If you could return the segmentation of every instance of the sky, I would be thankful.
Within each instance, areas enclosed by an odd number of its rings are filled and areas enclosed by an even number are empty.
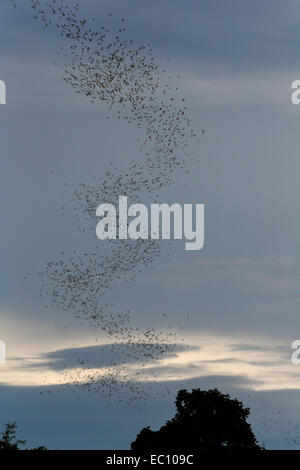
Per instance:
[[[71,313],[45,306],[45,301],[37,295],[38,276],[26,274],[41,269],[63,250],[100,249],[94,233],[78,233],[65,183],[72,187],[103,175],[111,162],[118,167],[126,167],[132,158],[142,159],[136,141],[140,136],[138,129],[114,118],[106,120],[107,110],[103,104],[92,105],[63,81],[63,66],[57,53],[63,41],[54,29],[43,30],[33,18],[29,0],[18,1],[15,9],[8,0],[2,0],[0,8],[0,80],[5,80],[7,88],[7,105],[0,105],[0,191],[1,223],[0,310],[1,318],[0,339],[7,344],[7,362],[0,366],[0,427],[10,420],[17,420],[20,438],[27,438],[29,446],[45,445],[56,449],[127,449],[143,426],[157,429],[174,414],[174,400],[180,388],[217,388],[243,401],[251,410],[250,419],[255,435],[270,449],[300,448],[299,422],[300,365],[291,364],[291,342],[300,338],[300,321],[299,184],[299,135],[300,107],[291,104],[291,83],[300,78],[300,4],[298,0],[191,0],[187,3],[178,1],[88,0],[79,2],[82,17],[95,17],[94,25],[114,27],[124,17],[128,36],[138,43],[150,43],[156,60],[174,79],[183,95],[194,127],[200,134],[199,144],[191,144],[191,154],[200,162],[191,164],[190,175],[179,174],[175,185],[161,190],[160,202],[205,203],[205,247],[199,252],[185,252],[183,242],[161,245],[161,256],[152,268],[142,272],[135,282],[120,283],[106,297],[120,309],[130,308],[135,325],[141,328],[153,327],[168,331],[170,325],[179,329],[180,339],[175,355],[167,354],[159,361],[146,365],[156,375],[155,383],[142,385],[149,390],[149,400],[137,411],[109,397],[66,388],[69,378],[60,374],[66,362],[71,370],[79,353],[93,361],[93,367],[107,367],[111,356],[107,340],[97,336],[84,322],[74,319]],[[126,365],[134,378],[140,366],[132,359]],[[61,217],[61,205],[66,209]]]

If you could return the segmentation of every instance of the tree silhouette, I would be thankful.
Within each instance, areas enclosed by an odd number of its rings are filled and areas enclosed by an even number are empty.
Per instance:
[[[21,448],[25,446],[26,442],[26,440],[22,440],[16,439],[16,434],[17,426],[16,422],[8,422],[5,426],[5,430],[2,432],[0,440],[0,451],[5,450],[13,451],[17,451],[22,450]],[[46,447],[42,446],[31,450],[47,450]]]
[[[16,422],[10,422],[5,425],[5,430],[2,434],[0,441],[0,450],[20,450],[20,447],[24,446],[27,442],[23,440],[16,440],[16,431],[17,427]]]
[[[175,403],[177,410],[175,416],[157,431],[152,431],[149,427],[143,428],[131,446],[134,451],[150,452],[158,450],[179,451],[196,450],[200,451],[231,450],[263,450],[258,444],[247,420],[250,410],[236,399],[231,399],[229,395],[225,395],[216,389],[205,391],[198,389],[193,389],[190,393],[185,390],[179,390]]]

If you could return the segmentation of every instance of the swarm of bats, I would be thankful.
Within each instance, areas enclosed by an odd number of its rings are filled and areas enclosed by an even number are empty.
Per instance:
[[[117,203],[119,195],[126,195],[133,201],[144,195],[152,195],[157,199],[160,189],[175,182],[179,170],[184,170],[186,160],[190,157],[188,150],[191,141],[196,135],[186,114],[185,99],[177,97],[177,87],[172,84],[172,77],[167,78],[155,61],[150,45],[135,45],[134,41],[127,38],[124,18],[120,19],[120,24],[116,31],[112,31],[106,26],[96,27],[95,17],[90,20],[81,17],[78,3],[71,6],[64,0],[29,0],[35,18],[44,28],[55,27],[62,38],[63,45],[59,52],[64,62],[64,79],[77,93],[85,95],[93,104],[102,103],[107,104],[107,119],[111,115],[136,126],[143,137],[139,143],[141,161],[132,160],[127,169],[108,168],[103,177],[95,177],[90,183],[83,183],[73,189],[72,197],[73,207],[79,230],[86,231],[90,220],[95,226],[95,211],[100,202]],[[157,240],[141,240],[134,241],[110,241],[104,252],[100,252],[99,247],[91,253],[76,251],[68,259],[63,252],[59,259],[49,262],[39,274],[41,281],[40,296],[49,299],[48,306],[72,313],[75,317],[86,320],[94,331],[100,331],[115,345],[123,344],[135,354],[136,362],[145,365],[159,360],[175,351],[178,338],[176,331],[172,327],[162,332],[154,328],[145,329],[137,328],[131,323],[129,311],[117,312],[103,298],[111,290],[115,293],[119,284],[136,278],[137,274],[155,262],[161,252]],[[120,383],[120,396],[124,395],[123,390],[130,390],[130,401],[136,402],[143,394],[135,392],[139,377],[126,367],[122,357],[122,365],[115,364],[110,370],[91,371],[82,359],[79,368],[70,370],[66,368],[64,375],[69,374],[70,382],[93,392],[105,389],[110,397],[110,387],[117,390]]]

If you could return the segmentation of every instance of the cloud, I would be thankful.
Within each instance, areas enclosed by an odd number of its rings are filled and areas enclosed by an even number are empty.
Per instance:
[[[217,108],[242,106],[249,109],[258,108],[269,106],[274,106],[290,110],[294,109],[291,103],[291,83],[299,76],[297,71],[271,73],[273,72],[255,73],[231,73],[225,70],[219,71],[215,71],[213,67],[210,71],[210,76],[203,76],[200,70],[198,75],[186,72],[186,74],[182,73],[182,87],[192,106],[197,106]]]
[[[122,364],[138,364],[141,362],[152,362],[156,356],[158,360],[165,359],[188,349],[188,346],[181,344],[176,344],[172,345],[172,352],[169,352],[166,348],[165,352],[159,352],[162,344],[158,343],[132,343],[128,344],[105,344],[85,347],[62,349],[41,354],[39,358],[38,362],[29,362],[25,367],[32,369],[44,367],[47,362],[52,370],[63,370],[67,368],[80,367],[84,366],[85,369],[104,368],[109,367],[112,365],[116,366]]]
[[[267,295],[285,296],[288,294],[298,294],[300,282],[300,263],[294,258],[282,256],[270,256],[262,258],[247,258],[249,257],[226,259],[198,259],[177,267],[169,277],[162,280],[165,286],[172,289],[182,289],[188,291],[197,288],[200,284],[205,285],[213,282],[216,285],[226,287],[235,291]]]
[[[255,390],[276,390],[288,388],[293,389],[300,389],[300,377],[297,373],[297,367],[291,363],[291,348],[289,343],[283,343],[270,337],[261,337],[240,335],[238,340],[230,334],[218,335],[210,333],[199,333],[191,332],[185,334],[185,343],[174,345],[174,351],[156,356],[155,351],[145,358],[139,351],[146,345],[138,343],[129,345],[117,344],[84,345],[80,347],[61,348],[54,351],[43,351],[30,355],[27,350],[27,355],[9,356],[6,366],[1,366],[1,382],[12,385],[25,386],[36,386],[66,384],[71,380],[74,373],[82,384],[91,373],[100,378],[115,371],[117,379],[119,372],[119,367],[126,364],[126,380],[141,382],[161,382],[188,381],[198,379],[205,376],[238,376],[246,383],[248,388]]]
[[[286,351],[286,347],[284,346],[276,346],[264,345],[245,343],[237,343],[231,345],[231,349],[234,351],[256,351],[267,352],[277,350],[275,351],[281,352]]]

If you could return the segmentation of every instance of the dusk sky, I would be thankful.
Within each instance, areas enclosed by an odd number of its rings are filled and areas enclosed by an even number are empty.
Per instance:
[[[125,19],[125,36],[139,44],[150,44],[156,61],[170,75],[183,96],[199,140],[191,142],[190,153],[197,163],[188,162],[189,174],[180,173],[172,186],[163,188],[159,195],[159,202],[205,204],[205,245],[201,251],[184,251],[184,241],[160,242],[161,254],[150,269],[143,269],[135,281],[121,282],[107,293],[104,301],[120,310],[130,309],[133,323],[140,328],[177,329],[179,337],[176,355],[168,355],[146,366],[155,372],[155,382],[143,384],[150,397],[138,411],[125,404],[122,389],[115,398],[65,388],[61,370],[65,364],[72,370],[78,354],[101,357],[101,364],[93,364],[94,368],[107,367],[110,361],[108,340],[70,312],[50,307],[38,294],[40,278],[37,273],[63,252],[96,250],[101,258],[106,242],[97,239],[94,231],[78,232],[70,200],[72,188],[103,175],[112,161],[115,167],[126,168],[132,159],[143,162],[137,143],[141,133],[135,126],[113,117],[106,119],[108,107],[101,103],[92,104],[63,81],[63,58],[56,53],[66,42],[53,27],[44,30],[33,17],[30,0],[16,0],[16,8],[7,0],[2,0],[0,8],[0,77],[7,85],[7,105],[0,105],[0,187],[1,225],[0,310],[1,317],[0,340],[5,341],[7,350],[6,365],[0,365],[0,429],[9,421],[17,420],[19,436],[28,440],[28,446],[44,445],[52,449],[128,449],[142,427],[149,426],[156,430],[174,415],[174,399],[179,388],[216,388],[237,398],[251,408],[250,419],[255,435],[269,449],[300,449],[300,367],[291,363],[291,343],[300,338],[300,220],[298,214],[300,202],[300,160],[299,149],[300,107],[291,103],[291,83],[300,78],[300,0],[192,0],[188,1],[80,0],[80,14],[84,18],[95,18],[93,26],[115,28]],[[134,382],[139,365],[133,359],[126,365]]]

